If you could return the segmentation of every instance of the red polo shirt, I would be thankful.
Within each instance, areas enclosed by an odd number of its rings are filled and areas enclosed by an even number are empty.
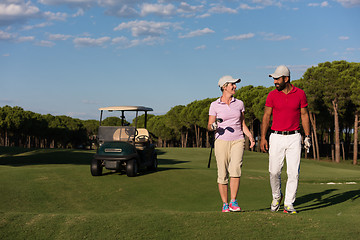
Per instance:
[[[287,94],[281,91],[275,90],[271,91],[268,95],[266,101],[265,106],[272,108],[272,112],[273,118],[272,125],[271,129],[277,131],[289,131],[300,130],[300,126],[299,124],[301,112],[300,108],[304,108],[308,106],[306,95],[304,91],[292,85],[292,90]]]

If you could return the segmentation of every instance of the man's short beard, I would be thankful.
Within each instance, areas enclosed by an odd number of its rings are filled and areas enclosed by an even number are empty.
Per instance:
[[[283,85],[279,84],[275,84],[276,89],[279,91],[281,91],[285,88],[286,84],[284,83]]]

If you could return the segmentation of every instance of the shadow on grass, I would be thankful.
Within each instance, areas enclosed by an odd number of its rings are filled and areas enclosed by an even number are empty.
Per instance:
[[[19,166],[31,165],[50,164],[69,164],[90,165],[92,158],[94,154],[94,151],[79,150],[65,149],[36,149],[38,150],[25,151],[21,153],[13,154],[9,154],[1,155],[0,160],[0,165]]]
[[[139,170],[139,175],[136,176],[138,177],[153,174],[159,172],[173,170],[179,170],[190,169],[188,168],[176,167],[164,166],[161,165],[174,165],[183,163],[187,163],[189,161],[181,161],[170,159],[158,159],[158,167],[156,171],[148,170],[145,168]],[[126,170],[114,171],[104,169],[103,176],[110,175],[126,175]]]
[[[25,166],[30,165],[59,164],[90,165],[94,155],[95,151],[85,150],[59,149],[33,149],[11,148],[3,149],[5,148],[0,148],[0,165],[5,165],[17,167]],[[181,161],[170,159],[158,159],[159,164],[158,168],[158,172],[171,170],[175,170],[186,169],[179,167],[172,167],[172,166],[183,163],[187,163],[189,161]],[[125,174],[122,172],[112,172],[108,169],[108,173],[106,169],[103,175],[120,174]],[[154,173],[155,172],[140,170],[140,176]],[[160,151],[160,155],[165,153]],[[156,152],[159,154],[159,151]]]
[[[298,212],[315,210],[316,209],[324,208],[345,202],[349,200],[355,201],[356,199],[360,198],[360,190],[355,190],[336,194],[330,195],[339,189],[328,189],[318,193],[313,193],[309,194],[296,198],[295,207]],[[255,210],[258,211],[270,211],[270,207],[266,208]]]
[[[335,194],[331,194],[334,192],[339,189],[329,189],[318,193],[314,193],[302,196],[296,199],[296,205],[300,205],[297,208],[298,211],[305,211],[314,210],[316,209],[328,207],[333,205],[340,204],[346,201],[351,200],[353,201],[359,198],[360,198],[360,190],[356,190]],[[306,206],[301,206],[304,205]]]

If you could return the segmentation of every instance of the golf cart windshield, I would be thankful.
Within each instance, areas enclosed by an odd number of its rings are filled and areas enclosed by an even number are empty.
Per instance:
[[[135,127],[127,126],[100,126],[98,132],[98,137],[100,142],[117,141],[124,141],[129,142],[134,140],[135,135],[136,131]]]

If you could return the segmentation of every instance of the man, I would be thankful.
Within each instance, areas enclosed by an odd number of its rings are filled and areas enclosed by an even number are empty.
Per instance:
[[[286,157],[287,167],[287,180],[284,204],[284,213],[297,213],[293,206],[296,196],[300,168],[301,146],[301,137],[299,120],[301,119],[304,132],[306,136],[304,142],[306,150],[311,147],[310,134],[310,128],[308,112],[307,108],[308,104],[304,91],[294,86],[290,82],[290,71],[286,66],[282,65],[277,67],[275,72],[268,76],[273,78],[276,89],[269,93],[266,100],[261,129],[261,138],[260,147],[263,152],[269,151],[269,164],[270,182],[273,198],[270,209],[274,212],[279,210],[283,195],[281,191],[281,172],[284,162],[284,157]],[[269,143],[266,139],[266,134],[270,124],[271,114],[273,118]]]

